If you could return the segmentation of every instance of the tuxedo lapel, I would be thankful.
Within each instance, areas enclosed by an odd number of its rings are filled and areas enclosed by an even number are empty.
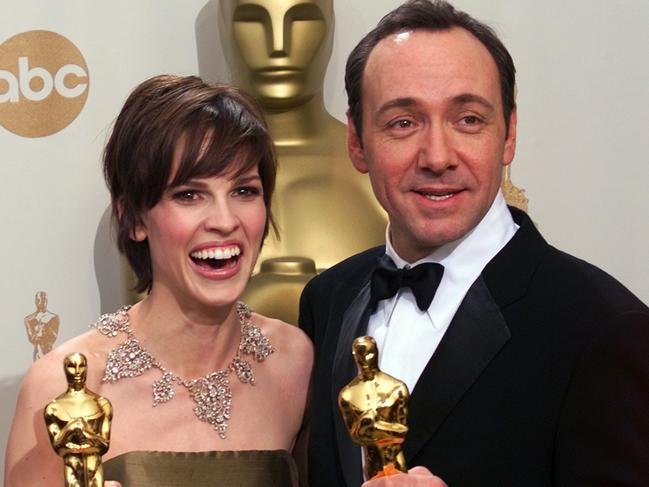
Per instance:
[[[510,333],[498,306],[493,299],[483,279],[479,277],[468,291],[440,344],[421,375],[411,396],[409,408],[409,429],[404,448],[406,460],[410,461],[433,435],[437,429],[465,393],[501,348],[510,339]]]
[[[356,366],[352,354],[352,343],[355,338],[364,334],[366,330],[370,313],[369,305],[370,297],[370,284],[368,280],[344,314],[338,339],[334,360],[332,376],[332,387],[331,396],[340,463],[345,481],[349,487],[358,487],[362,482],[362,472],[360,447],[352,442],[345,425],[338,407],[338,397],[340,390],[352,380],[357,374]]]

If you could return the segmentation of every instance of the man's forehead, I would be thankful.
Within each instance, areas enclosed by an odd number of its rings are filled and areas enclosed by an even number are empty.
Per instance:
[[[421,29],[397,32],[381,40],[370,53],[363,75],[363,96],[369,95],[380,98],[370,100],[380,104],[389,99],[404,96],[410,96],[415,98],[429,94],[431,90],[445,89],[447,84],[452,83],[460,92],[485,91],[493,91],[493,95],[500,97],[499,89],[500,83],[497,66],[490,53],[484,45],[468,31],[458,27],[449,29],[432,31]],[[500,100],[493,100],[496,104]]]
[[[441,29],[427,29],[423,28],[413,29],[406,29],[392,33],[379,41],[371,51],[368,62],[379,52],[384,50],[409,51],[437,49],[458,50],[471,50],[480,51],[484,54],[490,55],[490,53],[480,40],[467,30],[461,27],[452,27]]]

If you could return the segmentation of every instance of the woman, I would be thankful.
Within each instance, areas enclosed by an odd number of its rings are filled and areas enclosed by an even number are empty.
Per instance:
[[[65,355],[81,351],[88,359],[87,388],[110,400],[113,408],[110,448],[104,457],[105,479],[121,481],[127,487],[167,482],[163,485],[293,485],[297,468],[287,453],[293,450],[302,425],[312,361],[312,348],[306,336],[296,327],[253,313],[236,301],[244,291],[264,239],[272,225],[270,206],[276,170],[273,146],[257,107],[237,89],[221,85],[209,86],[196,77],[157,76],[141,84],[129,97],[117,120],[104,154],[104,173],[111,195],[119,249],[126,255],[138,278],[138,292],[149,291],[140,303],[101,317],[90,331],[62,345],[33,365],[22,385],[8,445],[5,473],[7,486],[63,485],[62,460],[54,454],[42,418],[44,405],[66,388],[61,368]]]

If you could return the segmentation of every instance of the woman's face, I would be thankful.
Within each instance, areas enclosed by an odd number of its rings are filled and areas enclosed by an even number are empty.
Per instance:
[[[135,238],[140,241],[147,239],[150,251],[153,276],[152,293],[164,293],[172,295],[179,301],[205,307],[229,305],[238,299],[245,289],[259,253],[267,218],[267,212],[263,198],[263,189],[258,168],[254,168],[236,177],[230,173],[187,181],[184,185],[167,188],[158,203],[142,217],[142,225],[135,231]],[[173,167],[178,166],[181,154],[177,149]]]

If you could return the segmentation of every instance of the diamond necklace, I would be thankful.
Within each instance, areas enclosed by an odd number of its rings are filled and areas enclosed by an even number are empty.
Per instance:
[[[260,328],[251,323],[250,316],[251,312],[248,306],[241,302],[236,302],[236,311],[240,325],[240,342],[234,358],[225,369],[210,373],[203,377],[189,380],[181,377],[168,370],[141,346],[130,327],[129,310],[132,306],[123,306],[114,313],[103,314],[92,326],[107,337],[115,337],[121,332],[126,334],[126,340],[111,350],[107,358],[105,372],[102,382],[115,382],[121,379],[140,376],[148,369],[155,368],[162,372],[162,377],[153,382],[153,406],[170,401],[175,396],[174,382],[187,389],[196,405],[193,410],[199,420],[209,423],[217,432],[221,438],[225,440],[231,409],[232,393],[228,377],[231,372],[235,372],[240,382],[254,384],[254,377],[251,365],[241,354],[253,355],[255,361],[260,362],[274,352],[269,340],[261,332]]]

